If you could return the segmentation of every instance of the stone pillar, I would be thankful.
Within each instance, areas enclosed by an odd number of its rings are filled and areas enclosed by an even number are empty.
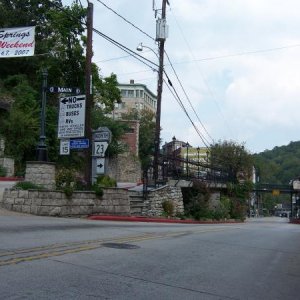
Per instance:
[[[6,172],[6,177],[10,177],[14,176],[14,159],[7,157],[3,157],[1,158],[0,159],[0,165],[6,169],[7,173]]]
[[[49,189],[55,189],[55,164],[50,162],[32,161],[30,162],[26,162],[26,168],[25,181],[29,181],[35,184],[42,185],[46,188]]]

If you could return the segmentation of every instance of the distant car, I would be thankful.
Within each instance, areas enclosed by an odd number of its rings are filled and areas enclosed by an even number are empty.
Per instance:
[[[288,217],[288,214],[284,212],[282,214],[281,212],[281,217]]]

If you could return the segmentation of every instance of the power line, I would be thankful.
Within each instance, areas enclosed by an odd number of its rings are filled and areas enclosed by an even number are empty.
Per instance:
[[[198,135],[206,147],[209,148],[208,144],[210,143],[207,140],[201,133],[191,118],[186,109],[177,92],[173,86],[171,81],[169,79],[167,83],[164,79],[164,81],[166,84],[166,85],[177,102],[182,109],[196,131]],[[173,88],[173,92],[172,90]]]
[[[202,80],[215,104],[221,116],[231,135],[233,135],[230,127],[226,119],[223,114],[222,110],[218,103],[216,99],[215,94],[209,85],[202,72],[198,64],[198,63],[196,65],[199,73],[200,73]],[[194,55],[189,44],[179,23],[177,20],[176,16],[173,14],[172,14],[178,27],[185,42],[188,48],[188,49],[194,59],[194,56]],[[197,62],[195,59],[193,61]]]
[[[166,54],[169,62],[181,87],[185,94],[187,99],[199,122],[208,136],[212,141],[214,141],[213,139],[208,132],[204,125],[200,119],[191,102],[180,80],[174,68],[166,51],[164,51]],[[115,14],[129,24],[147,36],[154,40],[154,38],[153,38],[143,31],[138,27],[121,15],[100,0],[96,0],[100,3]]]
[[[193,111],[197,118],[197,119],[206,133],[207,135],[211,140],[214,144],[214,139],[211,137],[206,128],[200,119],[196,111],[190,100],[189,96],[187,95],[186,91],[183,86],[182,83],[179,78],[177,73],[174,68],[170,59],[166,51],[165,52],[165,53],[172,69],[186,97]]]
[[[138,60],[150,68],[154,71],[158,71],[151,66],[153,65],[158,68],[158,65],[150,60],[133,51],[115,40],[109,37],[93,27],[93,31],[108,41],[127,53],[131,56]],[[175,91],[173,92],[171,91],[174,97],[174,93],[175,93],[176,97],[175,98],[189,119],[199,136],[207,148],[209,146],[207,145],[208,141],[201,134],[199,130],[194,123],[189,115],[180,98],[169,78],[168,79],[169,83],[172,88]],[[70,17],[75,18],[71,14],[56,5],[54,5],[58,8],[62,11],[63,11]],[[164,72],[167,77],[168,77],[165,71]],[[168,88],[170,87],[167,84]]]
[[[136,29],[148,37],[153,40],[156,40],[147,33],[134,24],[118,13],[106,4],[100,0],[96,0],[100,3],[115,14],[116,15],[122,19],[127,23],[129,24]]]

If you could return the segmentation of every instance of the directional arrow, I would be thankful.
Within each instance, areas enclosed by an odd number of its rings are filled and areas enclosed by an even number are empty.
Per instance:
[[[97,158],[96,161],[96,174],[105,174],[105,158]]]
[[[69,103],[76,103],[77,101],[81,101],[85,100],[85,95],[81,95],[79,96],[73,96],[60,98],[60,102],[64,104]]]
[[[61,101],[61,103],[65,104],[69,101],[68,100],[67,98],[63,98]]]

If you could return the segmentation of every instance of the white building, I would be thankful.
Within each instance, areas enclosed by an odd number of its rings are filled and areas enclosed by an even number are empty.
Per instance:
[[[152,93],[145,84],[134,83],[134,80],[130,80],[130,84],[118,84],[118,88],[120,89],[121,93],[121,103],[117,103],[113,112],[112,113],[114,119],[120,119],[122,114],[126,113],[132,109],[136,109],[140,111],[144,109],[148,110],[156,114],[157,96]]]

